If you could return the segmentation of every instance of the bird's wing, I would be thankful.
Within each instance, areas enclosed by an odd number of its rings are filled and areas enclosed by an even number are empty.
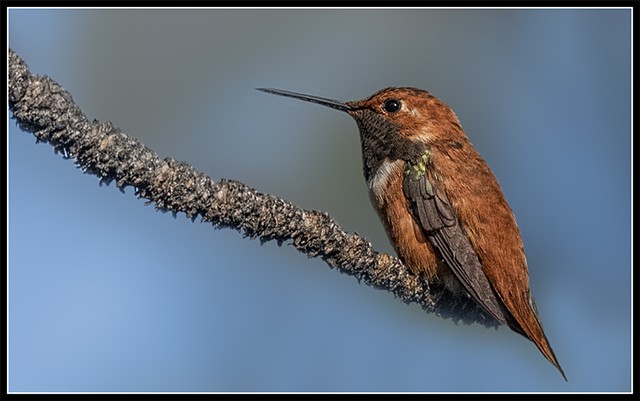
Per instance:
[[[486,311],[503,324],[509,319],[506,312],[489,282],[484,272],[478,257],[455,215],[448,199],[444,191],[435,187],[426,172],[426,165],[427,159],[423,158],[420,162],[416,163],[407,162],[403,182],[403,189],[413,216],[421,226],[434,248],[439,252],[439,256],[452,271],[473,299],[483,306]]]

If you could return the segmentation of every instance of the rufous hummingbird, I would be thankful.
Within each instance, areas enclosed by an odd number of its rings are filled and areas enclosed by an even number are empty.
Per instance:
[[[544,333],[539,315],[530,291],[527,264],[521,235],[513,213],[491,169],[470,142],[453,110],[445,103],[426,91],[407,87],[391,87],[379,91],[363,100],[345,102],[276,89],[257,88],[263,92],[290,97],[330,107],[347,113],[356,120],[360,133],[364,171],[371,202],[383,224],[388,237],[400,260],[416,275],[424,275],[428,281],[442,285],[454,296],[469,296],[484,308],[495,320],[530,339],[567,380]]]

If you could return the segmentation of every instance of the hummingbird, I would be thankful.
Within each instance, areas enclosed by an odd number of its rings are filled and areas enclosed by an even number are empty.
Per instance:
[[[360,133],[364,177],[367,183],[370,200],[398,257],[414,275],[422,276],[431,283],[438,283],[452,296],[470,297],[497,321],[534,342],[543,355],[566,377],[547,339],[530,289],[528,269],[521,235],[514,215],[491,169],[467,137],[458,118],[451,107],[427,91],[408,87],[390,87],[379,91],[365,99],[346,102],[272,88],[256,88],[261,91],[323,105],[346,113],[355,119]]]

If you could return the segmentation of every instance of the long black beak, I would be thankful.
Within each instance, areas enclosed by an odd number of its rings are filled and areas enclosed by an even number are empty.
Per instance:
[[[266,88],[256,88],[257,90],[272,94],[288,97],[290,97],[309,102],[315,103],[332,108],[342,111],[347,112],[353,109],[349,105],[344,102],[326,98],[315,96],[302,94],[278,89]]]

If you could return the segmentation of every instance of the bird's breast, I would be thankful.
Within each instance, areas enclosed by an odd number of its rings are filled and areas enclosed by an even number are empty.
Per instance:
[[[372,203],[377,208],[385,202],[385,194],[391,183],[391,178],[398,175],[403,169],[404,161],[400,160],[391,161],[386,159],[370,178],[367,182]]]
[[[438,260],[433,248],[425,234],[410,212],[408,202],[403,190],[403,174],[405,163],[402,159],[393,161],[387,159],[381,165],[370,177],[367,182],[371,202],[384,226],[387,235],[398,256],[415,275],[426,274],[427,279],[443,281],[448,281],[449,271]]]

